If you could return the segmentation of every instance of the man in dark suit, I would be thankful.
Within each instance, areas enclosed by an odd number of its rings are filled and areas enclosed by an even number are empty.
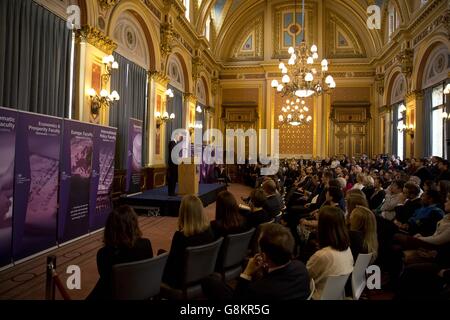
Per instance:
[[[178,142],[178,138],[174,139],[169,142],[168,155],[168,169],[167,173],[168,187],[168,192],[169,196],[175,196],[176,185],[178,181],[178,165],[172,161],[172,152]]]
[[[293,260],[292,257],[294,246],[294,240],[289,230],[278,224],[273,223],[266,226],[263,230],[259,242],[261,253],[250,259],[248,264],[238,280],[237,288],[233,290],[228,286],[217,276],[213,275],[203,280],[202,285],[204,292],[209,299],[216,300],[259,300],[264,301],[297,300],[306,300],[310,294],[310,278],[304,264],[298,260]]]

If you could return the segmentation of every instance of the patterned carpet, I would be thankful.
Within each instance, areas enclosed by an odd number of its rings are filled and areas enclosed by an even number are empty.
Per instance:
[[[79,266],[81,270],[81,290],[74,290],[69,292],[72,299],[80,300],[85,299],[95,285],[98,279],[98,274],[96,264],[96,253],[102,246],[102,242],[103,232],[98,232],[31,259],[6,270],[0,272],[0,299],[29,300],[41,300],[45,298],[46,259],[48,255],[55,255],[57,258],[57,269],[60,278],[65,285],[67,278],[66,270],[68,266],[75,265]],[[141,229],[145,237],[150,238],[155,254],[160,249],[169,250],[173,233],[175,232],[177,223],[177,218],[169,217],[140,217],[139,221]],[[246,196],[250,193],[250,188],[236,184],[231,184],[228,189],[240,200],[240,196]],[[210,219],[214,219],[215,209],[215,202],[204,210]],[[57,299],[61,299],[61,295],[57,294]]]

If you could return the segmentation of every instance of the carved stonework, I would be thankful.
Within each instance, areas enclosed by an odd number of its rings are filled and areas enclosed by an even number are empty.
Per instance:
[[[157,71],[149,71],[148,74],[149,77],[156,82],[164,86],[168,86],[167,85],[170,81],[169,77],[164,74],[164,73]]]
[[[407,105],[411,102],[415,100],[421,100],[423,99],[423,95],[422,91],[412,91],[414,92],[410,92],[405,95],[405,98]]]
[[[379,112],[380,114],[389,113],[391,109],[391,106],[385,105],[383,107],[382,105],[379,109]]]
[[[212,79],[211,80],[211,92],[213,96],[217,95],[219,88],[220,84],[220,80],[218,78],[214,78]]]
[[[88,25],[84,25],[81,29],[77,30],[77,41],[85,41],[95,47],[107,54],[112,54],[117,48],[117,44],[107,36],[101,31],[94,27]]]
[[[192,77],[195,83],[200,76],[200,71],[201,73],[203,63],[202,62],[200,56],[197,56],[192,58]]]
[[[399,62],[402,72],[405,76],[406,78],[410,77],[411,74],[413,69],[413,53],[414,53],[412,49],[405,49],[398,54],[397,59]]]
[[[167,57],[172,51],[174,36],[173,29],[173,25],[170,23],[165,23],[161,25],[161,42],[160,46],[161,54],[163,58]]]
[[[375,78],[377,91],[379,95],[383,95],[384,93],[384,80],[385,82],[384,74],[377,74]]]
[[[197,98],[194,94],[190,93],[184,93],[183,96],[184,96],[184,100],[193,104],[196,104],[197,102]]]
[[[99,3],[101,8],[105,10],[107,10],[114,6],[120,2],[120,0],[98,0]]]

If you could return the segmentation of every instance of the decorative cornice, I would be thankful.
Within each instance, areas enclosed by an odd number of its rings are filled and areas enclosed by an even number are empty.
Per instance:
[[[80,29],[76,31],[78,41],[85,41],[100,50],[108,54],[112,54],[117,48],[117,44],[100,30],[94,27],[86,25]]]
[[[159,19],[157,20],[161,20],[161,15],[162,17],[161,11],[154,5],[152,0],[142,0],[143,4],[147,7],[148,7],[151,12]]]
[[[196,103],[198,99],[197,98],[194,94],[190,93],[183,93],[183,94],[185,101],[187,101],[191,103]]]
[[[391,110],[391,106],[385,105],[383,106],[382,106],[378,109],[380,114],[387,113],[389,113]]]
[[[408,104],[413,101],[416,100],[422,100],[423,98],[423,92],[418,90],[417,91],[413,91],[406,94],[405,97],[406,103]]]
[[[101,8],[105,10],[107,10],[114,6],[120,2],[120,0],[98,0],[98,2]]]
[[[148,71],[148,76],[153,80],[163,85],[164,86],[166,86],[170,81],[169,77],[163,73],[158,71]]]

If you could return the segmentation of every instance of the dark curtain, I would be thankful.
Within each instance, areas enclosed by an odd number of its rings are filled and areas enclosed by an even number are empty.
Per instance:
[[[169,88],[173,90],[174,96],[173,98],[168,100],[167,105],[167,110],[168,114],[175,113],[175,119],[166,123],[166,142],[165,149],[166,159],[169,159],[168,150],[168,145],[171,140],[172,132],[177,129],[183,128],[182,119],[183,121],[183,93],[169,84]]]
[[[114,52],[114,56],[119,65],[119,69],[112,72],[111,83],[111,91],[116,90],[120,96],[120,100],[112,105],[110,111],[110,126],[118,128],[118,137],[116,151],[116,168],[123,169],[126,167],[126,161],[128,134],[128,124],[130,118],[138,119],[143,121],[142,162],[143,167],[147,162],[147,153],[148,135],[146,134],[147,126],[145,119],[147,118],[147,74],[146,70],[118,54]]]
[[[426,157],[431,156],[432,150],[431,141],[432,143],[432,123],[431,119],[432,113],[432,96],[433,88],[431,87],[424,90],[423,111],[423,123],[424,125],[422,129],[424,148],[424,156]]]
[[[393,119],[392,124],[392,133],[393,131],[392,138],[393,138],[392,143],[392,154],[394,155],[398,155],[398,135],[399,133],[397,128],[398,124],[398,111],[399,105],[397,104],[392,107],[393,116],[392,119]]]
[[[68,117],[70,81],[70,56],[72,44],[72,31],[67,28],[66,22],[49,11],[30,0],[0,0],[0,106],[60,117]]]

